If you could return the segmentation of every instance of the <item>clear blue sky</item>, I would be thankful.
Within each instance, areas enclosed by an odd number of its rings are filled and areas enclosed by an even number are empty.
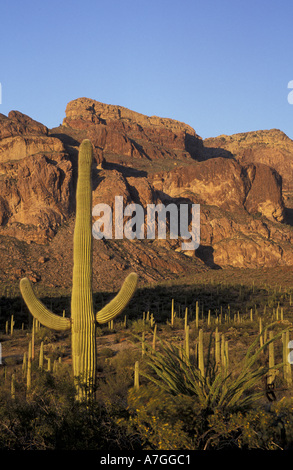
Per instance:
[[[68,102],[79,97],[89,97],[108,104],[120,105],[144,114],[173,118],[191,125],[202,138],[253,130],[279,128],[293,139],[293,106],[288,103],[288,82],[293,80],[293,0],[87,0],[51,0],[47,2],[39,0],[3,0],[0,5],[0,82],[2,86],[2,101],[0,113],[7,115],[10,110],[18,110],[51,127],[59,125],[65,116],[65,107]]]

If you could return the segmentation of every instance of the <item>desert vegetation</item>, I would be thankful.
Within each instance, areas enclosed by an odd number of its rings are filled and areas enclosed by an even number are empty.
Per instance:
[[[293,410],[291,365],[288,361],[288,341],[292,338],[293,290],[286,288],[245,282],[237,283],[206,281],[201,283],[186,279],[176,283],[163,283],[139,288],[121,317],[99,326],[96,331],[97,357],[96,381],[93,400],[76,401],[72,367],[70,331],[56,332],[40,325],[31,315],[17,292],[1,293],[1,341],[2,359],[0,374],[0,449],[51,449],[142,450],[264,449],[268,450],[290,449],[292,445],[292,426]],[[41,299],[62,316],[67,316],[70,308],[70,296],[46,297]],[[113,292],[97,292],[93,295],[95,308],[99,309],[113,297]]]
[[[264,282],[264,272],[251,278],[249,271],[232,271],[229,279],[226,270],[216,269],[159,283],[137,285],[138,275],[134,272],[128,273],[119,292],[93,291],[92,280],[91,182],[92,146],[88,139],[81,144],[79,151],[73,257],[72,288],[58,294],[41,283],[23,277],[18,285],[2,285],[0,295],[1,366],[0,375],[0,450],[153,450],[292,449],[292,379],[290,345],[293,322],[293,290],[275,276],[274,285]]]

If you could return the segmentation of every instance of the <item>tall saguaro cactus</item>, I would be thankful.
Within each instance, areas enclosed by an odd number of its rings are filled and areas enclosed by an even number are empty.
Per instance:
[[[71,319],[51,313],[36,296],[29,280],[23,277],[20,282],[20,289],[24,300],[32,315],[43,325],[54,330],[65,331],[71,329],[72,356],[73,370],[78,399],[86,399],[91,395],[95,381],[96,365],[96,326],[95,321],[102,324],[112,320],[122,312],[135,292],[138,276],[134,273],[129,274],[116,297],[111,301],[95,315],[93,309],[92,282],[92,200],[91,171],[93,156],[91,141],[85,139],[80,145],[78,161],[78,177],[76,193],[76,216],[74,238],[73,271],[71,305]]]

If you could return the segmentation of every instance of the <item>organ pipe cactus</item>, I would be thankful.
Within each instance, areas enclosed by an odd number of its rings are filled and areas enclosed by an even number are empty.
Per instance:
[[[126,278],[121,289],[114,299],[95,315],[93,309],[92,284],[92,200],[91,171],[93,156],[92,143],[86,138],[80,145],[78,160],[78,177],[76,193],[76,215],[74,235],[73,270],[71,305],[71,318],[57,315],[51,312],[36,296],[29,280],[23,277],[20,282],[20,289],[24,300],[32,315],[44,326],[56,330],[62,331],[71,330],[73,372],[78,399],[87,399],[92,393],[95,381],[96,365],[96,326],[95,321],[102,324],[111,321],[122,312],[135,292],[137,281],[137,275],[133,272]]]

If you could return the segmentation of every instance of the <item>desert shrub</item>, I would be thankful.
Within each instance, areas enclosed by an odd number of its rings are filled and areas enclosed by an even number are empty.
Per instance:
[[[130,416],[127,422],[122,420],[123,424],[133,436],[137,433],[142,442],[142,449],[171,450],[293,450],[293,400],[289,399],[275,403],[270,406],[259,406],[244,410],[225,410],[218,408],[211,411],[202,406],[192,396],[172,395],[152,384],[148,384],[138,389],[131,389],[128,396],[128,401]]]
[[[56,342],[59,337],[57,332],[54,331],[49,329],[49,328],[42,327],[37,331],[35,333],[35,342],[37,343],[44,342],[44,344],[48,344]]]
[[[197,364],[193,359],[186,356],[185,352],[180,345],[165,343],[161,341],[160,349],[148,355],[147,363],[151,373],[143,374],[160,388],[175,396],[180,395],[193,396],[199,404],[208,410],[213,411],[217,408],[224,410],[240,410],[254,405],[263,395],[263,390],[258,387],[268,374],[269,366],[260,362],[261,353],[265,350],[270,342],[276,340],[282,333],[281,329],[274,337],[266,342],[262,347],[258,347],[259,341],[259,335],[255,338],[241,362],[237,366],[237,370],[227,370],[220,364],[216,364],[214,356],[211,354],[212,334],[210,338],[210,342],[205,361],[205,372],[203,376]],[[275,364],[274,369],[280,368],[282,364]]]
[[[140,334],[143,332],[150,331],[151,329],[150,323],[145,321],[142,319],[136,319],[138,320],[133,320],[131,323],[130,329],[131,331],[134,335]]]
[[[108,347],[104,347],[99,351],[99,355],[105,358],[110,358],[114,356],[115,355],[115,351],[112,349]]]
[[[142,442],[143,449],[170,450],[195,450],[239,448],[237,438],[241,435],[242,423],[236,419],[236,415],[218,410],[212,412],[201,406],[193,397],[181,395],[173,396],[152,384],[137,389],[132,389],[129,393],[128,399],[130,415],[127,425],[132,434],[138,433]]]
[[[129,449],[137,445],[135,439],[131,440],[131,435],[117,424],[117,420],[123,411],[108,402],[107,406],[97,400],[90,403],[82,403],[75,401],[75,390],[72,383],[70,372],[62,367],[56,374],[41,372],[35,376],[30,392],[24,395],[17,393],[14,400],[7,389],[0,387],[0,450],[110,450]]]
[[[171,325],[171,321],[169,320],[167,320],[165,329],[167,330],[165,331],[170,331],[178,329],[183,329],[184,325],[184,318],[183,318],[176,316],[175,316],[173,320],[173,325]]]
[[[192,449],[192,439],[184,429],[184,423],[182,420],[183,416],[180,412],[180,401],[176,401],[173,397],[152,385],[149,385],[144,387],[140,387],[138,391],[133,389],[129,393],[128,401],[130,417],[127,423],[128,429],[139,434],[142,441],[142,445],[143,449],[169,450],[182,449]]]
[[[270,369],[260,361],[261,354],[271,341],[275,341],[281,334],[282,330],[260,348],[258,335],[248,349],[241,363],[237,365],[237,370],[228,371],[217,365],[209,348],[206,356],[204,376],[192,358],[187,357],[181,346],[162,342],[157,350],[148,355],[146,360],[147,368],[140,373],[150,381],[137,389],[132,389],[128,396],[130,416],[128,423],[133,433],[137,432],[142,440],[144,448],[169,450],[182,449],[217,449],[232,448],[245,449],[249,448],[272,449],[284,446],[284,434],[286,438],[286,446],[290,445],[293,433],[290,429],[293,417],[291,407],[276,411],[264,409],[259,400],[264,397],[263,381]],[[281,366],[276,364],[274,368]]]
[[[264,408],[260,407],[250,411],[244,416],[240,414],[237,417],[238,421],[242,423],[242,432],[238,440],[238,446],[243,449],[280,450],[293,450],[293,399],[289,398],[274,403],[269,407]]]
[[[97,399],[107,407],[110,403],[111,408],[113,405],[118,406],[121,408],[126,408],[127,404],[127,396],[129,388],[132,387],[134,379],[133,377],[134,373],[134,367],[135,361],[141,358],[141,354],[135,349],[126,349],[120,351],[104,365],[104,377],[98,380],[97,387]],[[141,368],[143,367],[143,363],[141,360]]]

